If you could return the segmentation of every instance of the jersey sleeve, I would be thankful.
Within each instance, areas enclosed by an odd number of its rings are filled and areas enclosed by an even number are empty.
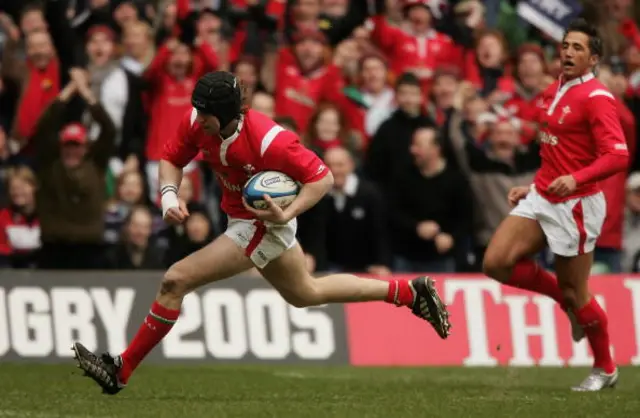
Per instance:
[[[269,169],[283,172],[302,184],[315,182],[321,179],[328,174],[329,170],[319,157],[313,152],[300,143],[298,136],[294,133],[286,130],[276,125],[267,133],[262,141],[261,150],[264,165]]]
[[[169,140],[165,142],[162,159],[170,162],[177,167],[182,168],[194,159],[197,155],[200,149],[194,144],[191,131],[192,124],[195,123],[195,115],[193,111],[189,111],[183,118],[175,134],[171,136]]]
[[[628,148],[621,125],[614,96],[605,89],[597,89],[590,93],[587,108],[588,117],[597,156],[596,160],[588,166],[572,174],[578,185],[580,185],[603,180],[618,172],[626,170],[629,160]]]
[[[603,89],[598,89],[590,93],[588,105],[589,120],[598,156],[606,154],[614,154],[628,156],[628,151],[624,133],[622,129],[615,99],[611,93]]]

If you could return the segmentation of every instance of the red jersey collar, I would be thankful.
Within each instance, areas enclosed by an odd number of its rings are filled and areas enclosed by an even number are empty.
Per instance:
[[[239,121],[238,125],[235,132],[230,136],[226,138],[221,138],[223,142],[230,141],[234,141],[239,135],[243,127],[244,119],[244,115],[241,115]]]
[[[589,72],[589,73],[571,80],[563,84],[563,79],[562,74],[559,78],[559,87],[568,88],[572,87],[579,84],[585,83],[593,79],[595,76],[593,72]]]

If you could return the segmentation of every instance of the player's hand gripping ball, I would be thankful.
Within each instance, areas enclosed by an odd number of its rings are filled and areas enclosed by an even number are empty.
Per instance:
[[[287,175],[281,172],[275,171],[264,171],[256,174],[248,180],[244,187],[243,193],[243,197],[247,204],[254,209],[265,210],[270,207],[264,197],[266,195],[279,207],[284,208],[290,204],[297,196],[300,190],[300,185]]]

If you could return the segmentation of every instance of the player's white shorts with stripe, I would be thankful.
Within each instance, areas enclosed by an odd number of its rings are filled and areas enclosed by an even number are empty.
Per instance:
[[[231,218],[230,217],[225,235],[231,238],[237,245],[245,250],[245,254],[250,258],[256,267],[261,268],[265,267],[269,262],[277,258],[286,250],[293,247],[296,243],[297,220],[295,218],[284,225],[266,224],[260,221]]]
[[[600,234],[606,215],[606,202],[603,192],[588,196],[574,199],[559,203],[551,203],[539,194],[533,186],[526,197],[519,201],[518,205],[511,211],[511,215],[523,217],[538,221],[547,239],[549,247],[553,253],[562,256],[569,257],[593,251],[595,247],[596,241]]]

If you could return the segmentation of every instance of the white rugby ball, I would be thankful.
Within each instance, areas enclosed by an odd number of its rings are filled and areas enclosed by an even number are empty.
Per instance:
[[[284,208],[290,204],[298,195],[301,186],[289,176],[281,172],[275,171],[264,171],[256,174],[249,179],[244,187],[243,196],[250,206],[257,209],[267,209],[268,205],[264,198],[265,194],[269,196],[277,205]]]

